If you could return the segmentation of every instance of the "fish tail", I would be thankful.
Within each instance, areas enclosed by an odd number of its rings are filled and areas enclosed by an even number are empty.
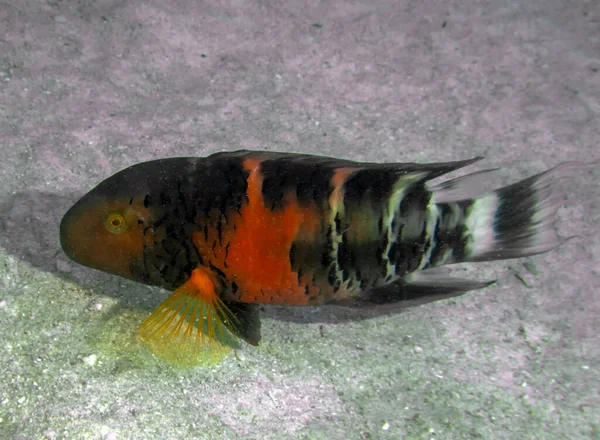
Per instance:
[[[516,258],[543,253],[554,249],[564,241],[560,239],[554,227],[554,222],[557,212],[564,203],[565,195],[558,188],[558,182],[586,165],[576,162],[565,162],[552,169],[468,201],[441,203],[437,209],[442,213],[440,221],[444,224],[444,212],[458,213],[454,233],[458,232],[460,238],[456,248],[442,256],[443,263],[483,261]]]

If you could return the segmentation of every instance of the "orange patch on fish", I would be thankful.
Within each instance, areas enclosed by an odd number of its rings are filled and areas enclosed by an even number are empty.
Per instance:
[[[310,238],[321,231],[322,221],[316,206],[300,206],[294,193],[285,194],[283,208],[272,210],[266,207],[262,193],[263,176],[260,167],[261,160],[248,159],[243,162],[244,169],[248,171],[247,186],[248,201],[242,205],[238,214],[231,215],[231,222],[223,227],[221,233],[221,243],[218,242],[218,234],[213,227],[209,229],[208,237],[202,232],[194,232],[193,239],[199,252],[208,259],[210,263],[224,273],[228,280],[238,285],[237,300],[246,303],[264,303],[288,305],[302,305],[310,303],[310,298],[318,294],[318,289],[298,279],[298,273],[292,269],[290,261],[290,252],[292,244],[295,240],[303,237]],[[212,246],[216,239],[218,245]]]
[[[333,186],[333,190],[329,198],[329,206],[333,209],[338,209],[342,207],[343,199],[344,195],[343,186],[348,177],[356,171],[357,171],[357,168],[344,167],[337,169],[331,179],[331,185]]]

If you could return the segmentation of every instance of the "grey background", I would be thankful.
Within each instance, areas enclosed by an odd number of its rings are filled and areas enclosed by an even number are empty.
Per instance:
[[[206,154],[240,147],[325,154],[358,160],[439,162],[485,155],[484,167],[501,166],[496,183],[506,184],[568,160],[600,160],[600,7],[597,1],[321,1],[0,1],[0,438],[8,439],[237,438],[303,439],[432,438],[599,438],[599,302],[598,173],[584,171],[566,188],[570,197],[556,224],[563,236],[579,235],[551,253],[520,261],[504,261],[456,268],[462,276],[500,280],[493,286],[461,297],[387,314],[323,307],[317,309],[265,307],[261,347],[248,347],[210,368],[179,370],[153,359],[135,340],[136,325],[166,294],[69,263],[58,247],[57,226],[66,208],[95,184],[127,165],[159,157]],[[537,276],[522,265],[527,261],[538,266]]]

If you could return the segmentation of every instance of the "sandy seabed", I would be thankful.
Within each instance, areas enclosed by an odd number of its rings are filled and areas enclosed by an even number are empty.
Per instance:
[[[0,1],[0,437],[4,439],[300,439],[599,438],[600,292],[600,192],[597,172],[585,171],[570,184],[570,197],[556,224],[562,236],[579,235],[553,252],[532,258],[458,267],[463,276],[499,281],[488,289],[394,313],[369,316],[337,307],[288,309],[265,306],[263,313],[263,343],[257,348],[246,346],[214,367],[180,370],[154,359],[135,340],[136,325],[167,293],[74,265],[60,252],[57,227],[64,210],[95,184],[128,165],[162,156],[202,156],[221,150],[244,148],[315,153],[366,161],[446,161],[486,155],[482,167],[502,167],[497,178],[503,185],[568,160],[600,161],[600,8],[595,1],[332,1],[18,1]]]

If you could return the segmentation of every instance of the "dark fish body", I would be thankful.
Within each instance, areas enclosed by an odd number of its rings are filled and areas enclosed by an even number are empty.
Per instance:
[[[308,155],[244,151],[215,154],[205,158],[177,158],[157,160],[132,166],[105,180],[73,206],[61,223],[61,243],[67,255],[81,264],[174,291],[188,302],[161,306],[148,320],[145,333],[165,336],[165,328],[181,320],[198,329],[196,314],[193,319],[182,314],[195,304],[214,305],[213,319],[221,319],[229,330],[250,342],[258,343],[258,315],[253,304],[310,305],[327,303],[382,302],[375,289],[395,282],[407,287],[464,291],[490,284],[443,277],[433,268],[451,263],[521,257],[547,251],[560,244],[551,224],[562,200],[551,190],[555,173],[571,166],[567,164],[488,194],[478,194],[480,172],[430,188],[428,181],[479,160],[426,164],[388,164],[362,163]],[[401,300],[393,295],[384,297],[384,302]]]

